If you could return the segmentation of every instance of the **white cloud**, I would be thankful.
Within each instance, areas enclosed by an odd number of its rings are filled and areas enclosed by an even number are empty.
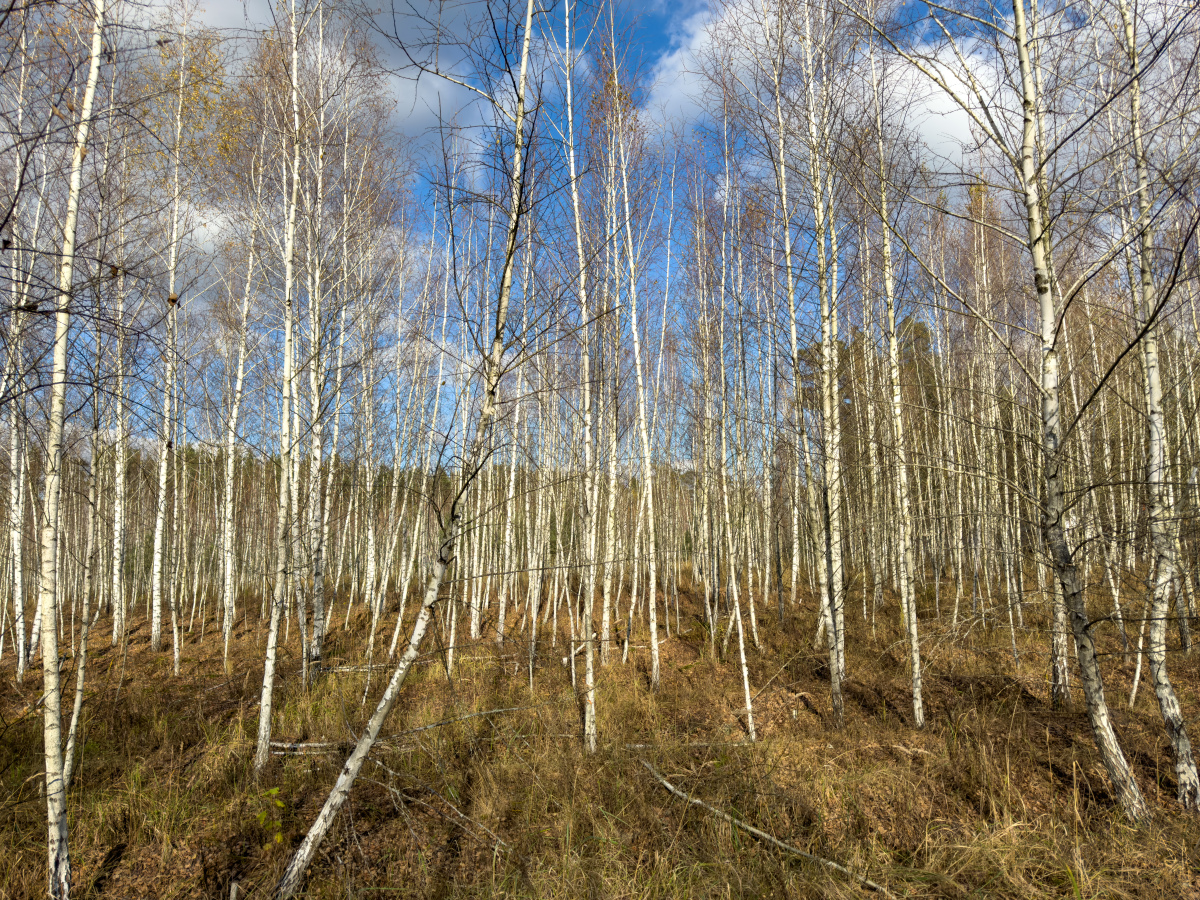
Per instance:
[[[702,71],[702,65],[715,53],[735,49],[723,46],[735,32],[745,37],[747,23],[759,22],[763,15],[763,0],[707,0],[698,8],[690,5],[678,15],[670,28],[669,49],[659,57],[652,68],[648,96],[644,103],[644,121],[661,132],[673,127],[687,128],[710,116],[711,81]],[[893,65],[890,76],[894,96],[905,98],[907,126],[915,132],[934,168],[954,168],[961,160],[963,147],[974,144],[970,118],[953,99],[931,84],[925,76],[907,64]],[[951,83],[958,89],[964,85],[951,75]],[[950,55],[942,62],[953,62]]]
[[[718,21],[718,14],[708,3],[680,17],[672,27],[668,51],[659,58],[652,68],[649,93],[644,105],[644,121],[658,130],[665,130],[673,126],[689,126],[705,115],[704,94],[709,80],[700,72],[698,64],[711,44],[713,33],[711,26]]]

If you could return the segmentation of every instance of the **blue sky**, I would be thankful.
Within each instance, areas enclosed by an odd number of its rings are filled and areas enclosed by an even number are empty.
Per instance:
[[[638,98],[643,107],[641,121],[664,137],[671,133],[684,134],[703,117],[704,78],[695,71],[697,56],[706,53],[711,37],[708,29],[721,13],[722,0],[616,0],[617,27],[620,49],[626,54],[627,72],[635,72],[640,80]],[[417,140],[416,148],[426,147],[442,116],[467,126],[478,123],[487,115],[471,93],[446,81],[425,77],[414,83],[411,70],[402,73],[400,51],[381,40],[384,58],[395,63],[389,88],[396,104],[392,120],[397,131]],[[960,142],[970,139],[970,129],[963,113],[943,95],[930,94],[920,78],[910,71],[902,76],[925,96],[909,118],[936,158],[958,159]],[[272,21],[270,0],[182,0],[200,4],[202,22],[231,32],[262,27]],[[437,10],[440,0],[369,0],[382,10]],[[447,17],[468,7],[478,11],[486,0],[446,0]],[[561,0],[552,0],[546,23],[561,34],[562,8]],[[903,12],[917,18],[929,12],[922,0],[908,0]],[[595,0],[576,0],[582,7],[573,14],[580,27],[588,5],[595,15]],[[153,6],[164,6],[172,0],[147,0]],[[607,22],[602,22],[599,29],[607,32]],[[595,34],[592,47],[603,37]],[[288,0],[276,0],[282,8]],[[519,11],[524,4],[512,3]]]
[[[637,43],[636,52],[642,55],[644,63],[652,65],[684,37],[681,28],[695,13],[708,7],[708,0],[618,0],[618,28],[632,26]],[[238,29],[263,25],[270,22],[269,4],[264,0],[199,0],[199,17],[208,25],[225,29]],[[419,0],[414,0],[414,5],[420,6]],[[386,7],[386,0],[379,5]]]
[[[710,7],[709,0],[617,0],[617,29],[630,35],[625,47],[630,55],[628,61],[644,78],[665,82],[648,94],[650,105],[654,105],[656,98],[678,107],[677,98],[671,95],[681,68],[686,68],[684,61],[698,23],[705,18]],[[199,18],[207,25],[231,31],[264,26],[271,21],[270,4],[265,0],[199,0]],[[389,0],[378,0],[378,5],[386,10]],[[420,0],[410,0],[416,8],[422,6]],[[437,0],[427,0],[427,5],[432,8]],[[552,15],[558,18],[562,10],[556,9]],[[396,0],[397,6],[402,6],[404,0]]]
[[[619,18],[618,25],[625,24],[633,28],[639,45],[634,52],[642,54],[644,63],[652,65],[673,49],[677,49],[687,36],[683,31],[685,24],[699,12],[706,11],[709,7],[708,0],[652,0],[641,3],[625,0],[618,5]]]

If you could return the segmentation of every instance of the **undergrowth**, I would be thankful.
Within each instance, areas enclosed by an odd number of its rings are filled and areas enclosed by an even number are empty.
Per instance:
[[[312,898],[621,898],[858,897],[864,889],[843,876],[779,851],[665,792],[641,764],[647,761],[689,794],[804,851],[838,862],[901,897],[1200,898],[1199,822],[1177,808],[1169,747],[1151,692],[1144,684],[1135,709],[1125,709],[1133,667],[1101,629],[1108,694],[1119,737],[1156,814],[1151,826],[1132,830],[1116,808],[1078,697],[1069,711],[1049,708],[1045,622],[1029,607],[1014,661],[1007,625],[967,620],[957,627],[924,620],[926,729],[913,730],[903,647],[894,604],[877,610],[874,625],[848,607],[846,723],[832,728],[824,654],[810,646],[816,617],[811,600],[778,624],[774,604],[759,606],[761,650],[748,650],[758,743],[748,744],[736,655],[714,659],[694,595],[683,591],[680,624],[663,645],[662,685],[650,690],[648,651],[635,640],[630,664],[597,668],[601,747],[592,757],[582,750],[580,712],[562,642],[540,644],[531,692],[526,641],[464,643],[448,676],[442,634],[430,641],[348,803],[310,871],[305,895]],[[128,648],[103,646],[91,656],[78,774],[68,797],[76,897],[229,897],[233,882],[250,897],[267,897],[290,852],[302,839],[387,678],[376,669],[364,704],[364,620],[330,633],[324,665],[306,690],[299,673],[297,628],[283,651],[273,736],[299,746],[276,756],[257,781],[251,769],[261,671],[261,625],[239,622],[230,676],[221,666],[219,638],[187,635],[181,678],[170,677],[170,653],[150,654],[145,629],[132,632]],[[41,785],[40,675],[15,684],[10,655],[0,667],[0,896],[20,900],[45,894],[45,824]],[[1171,671],[1186,714],[1197,708],[1200,673],[1194,658],[1175,653]]]

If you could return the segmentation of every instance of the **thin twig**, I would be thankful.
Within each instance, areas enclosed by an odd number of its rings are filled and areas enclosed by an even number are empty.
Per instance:
[[[784,851],[838,872],[857,882],[868,889],[882,894],[894,900],[894,895],[882,886],[864,877],[857,875],[847,868],[835,862],[814,855],[778,840],[769,834],[746,823],[688,794],[670,783],[647,761],[641,760],[642,764],[659,783],[673,795],[691,804],[702,808],[718,818],[759,838]]]
[[[453,804],[440,792],[430,787],[425,786],[439,799],[460,819],[477,827],[491,837],[497,846],[501,846],[507,850],[512,850],[512,845],[503,839],[481,822],[466,815]],[[375,782],[391,792],[394,797],[405,801],[418,803],[432,810],[428,804],[416,797],[409,796],[394,786],[376,781]],[[394,777],[403,779],[404,776],[377,760],[371,760],[375,765]]]

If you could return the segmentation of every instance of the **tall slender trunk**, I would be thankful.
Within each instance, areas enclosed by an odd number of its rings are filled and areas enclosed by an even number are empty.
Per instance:
[[[76,683],[72,715],[69,727],[63,765],[65,790],[71,785],[76,757],[77,739],[84,699],[88,640],[91,625],[90,604],[95,591],[99,513],[98,482],[100,467],[99,413],[97,392],[93,394],[93,418],[91,438],[91,457],[88,467],[87,517],[82,592],[80,638],[76,655]],[[99,387],[101,343],[97,334],[96,359],[93,386]]]
[[[9,542],[11,558],[11,579],[10,583],[14,616],[13,623],[16,660],[16,681],[22,684],[28,660],[29,643],[27,637],[25,618],[24,556],[25,514],[25,457],[27,440],[25,431],[24,402],[15,398],[9,401],[9,489],[10,493],[9,514]],[[15,378],[19,378],[19,368],[22,344],[20,326],[21,315],[14,303],[9,354]]]
[[[48,832],[48,894],[54,900],[69,898],[71,880],[61,714],[61,692],[58,646],[58,568],[60,529],[59,511],[63,470],[63,439],[68,368],[68,354],[78,217],[82,187],[82,173],[99,73],[105,25],[105,0],[95,0],[86,79],[76,126],[64,220],[62,248],[55,308],[55,328],[52,357],[52,375],[45,457],[44,492],[41,523],[39,602],[43,674],[45,790]]]
[[[525,98],[528,65],[535,7],[533,0],[527,2],[514,120],[514,152],[505,263],[496,304],[491,347],[485,359],[483,401],[473,439],[464,450],[460,484],[451,504],[439,550],[427,580],[421,606],[409,642],[355,748],[343,766],[333,789],[299,847],[290,859],[273,893],[274,900],[287,900],[299,890],[309,863],[346,799],[394,704],[409,670],[416,659],[433,614],[446,572],[454,558],[462,527],[462,505],[473,479],[496,417],[497,399],[518,232],[522,223],[524,202]]]
[[[882,112],[882,99],[876,79],[874,55],[872,51],[872,72],[876,109],[877,142],[879,157],[879,195],[882,230],[882,260],[888,334],[888,345],[892,430],[896,456],[898,513],[897,524],[901,597],[909,648],[913,698],[914,724],[918,729],[924,726],[921,675],[921,661],[914,584],[914,558],[910,525],[915,521],[910,501],[907,442],[904,427],[895,303],[891,233],[889,213]]]
[[[1042,343],[1041,368],[1044,486],[1043,526],[1048,552],[1062,591],[1075,640],[1083,690],[1093,734],[1122,809],[1130,820],[1139,823],[1148,819],[1151,813],[1117,740],[1109,715],[1083,590],[1083,584],[1066,539],[1063,520],[1065,502],[1063,482],[1059,391],[1059,364],[1057,347],[1058,313],[1053,293],[1047,250],[1048,235],[1043,220],[1041,181],[1036,151],[1035,128],[1040,104],[1030,57],[1025,0],[1013,0],[1014,27],[1021,82],[1023,117],[1020,172],[1026,216],[1028,243],[1038,303]]]
[[[125,343],[125,275],[122,268],[116,288],[116,335],[114,353],[114,394],[116,407],[113,497],[113,523],[111,561],[111,600],[113,620],[111,644],[115,648],[124,635],[126,626],[125,581],[124,577],[125,559],[128,428],[125,392],[125,365],[124,361]]]
[[[624,114],[624,108],[614,67],[613,78],[617,91],[617,142],[621,180],[625,250],[628,272],[627,294],[630,308],[630,326],[634,355],[634,370],[636,386],[638,432],[641,445],[643,488],[646,498],[646,511],[649,582],[648,593],[648,607],[651,660],[651,685],[656,691],[660,681],[660,660],[657,621],[657,542],[654,489],[654,469],[642,355],[638,314],[638,270],[634,239],[630,197]]]
[[[225,428],[224,479],[221,512],[222,603],[223,609],[222,635],[224,667],[227,675],[231,673],[228,653],[236,614],[234,490],[237,471],[237,428],[243,391],[247,353],[247,331],[249,306],[253,282],[257,225],[258,188],[261,182],[256,180],[256,201],[255,220],[252,225],[247,256],[247,271],[240,309],[236,368],[231,388],[229,416]]]
[[[181,188],[182,142],[188,38],[185,28],[180,37],[180,54],[177,82],[172,151],[171,204],[167,275],[166,338],[164,361],[163,401],[158,468],[151,584],[152,598],[151,649],[156,652],[161,650],[162,632],[162,607],[164,591],[165,545],[169,538],[166,534],[168,481],[173,445],[174,428],[171,413],[176,374],[177,332],[177,312],[179,297],[176,291],[181,207]],[[174,604],[170,609],[174,617]]]
[[[288,584],[291,462],[292,446],[290,402],[294,360],[293,335],[295,280],[294,270],[296,215],[300,175],[300,144],[298,28],[296,2],[292,0],[289,12],[292,150],[288,174],[290,182],[285,214],[286,222],[284,241],[284,335],[280,425],[280,469],[275,536],[276,544],[275,578],[260,703],[254,770],[256,775],[261,773],[269,758],[272,704],[280,617],[285,606]]]
[[[1159,329],[1160,297],[1154,281],[1152,217],[1154,213],[1149,180],[1149,165],[1142,130],[1139,55],[1135,26],[1126,0],[1118,0],[1130,72],[1130,119],[1137,184],[1139,238],[1138,255],[1139,288],[1137,302],[1144,332],[1141,344],[1148,445],[1146,473],[1149,496],[1149,527],[1154,558],[1149,644],[1147,654],[1152,682],[1175,758],[1178,803],[1185,809],[1194,810],[1200,802],[1200,780],[1179,702],[1168,675],[1165,640],[1170,593],[1177,568],[1177,527],[1166,477],[1167,438],[1159,350]],[[1181,620],[1186,621],[1187,611],[1183,596],[1178,596],[1177,605]]]

